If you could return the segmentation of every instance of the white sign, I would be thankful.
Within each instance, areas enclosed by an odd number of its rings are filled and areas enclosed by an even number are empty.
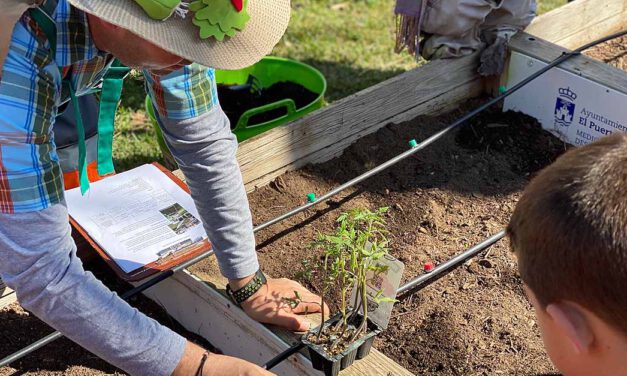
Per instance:
[[[582,145],[590,143],[598,138],[617,132],[627,132],[627,94],[606,87],[589,79],[582,77],[559,68],[555,68],[545,73],[511,95],[504,101],[504,110],[518,111],[534,117],[540,122],[543,128],[551,132],[566,142],[575,145]],[[517,52],[512,52],[506,87],[510,88],[530,75],[548,64]]]

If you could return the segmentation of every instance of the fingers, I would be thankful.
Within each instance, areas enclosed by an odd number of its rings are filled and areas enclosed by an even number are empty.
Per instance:
[[[322,311],[320,304],[321,300],[320,296],[312,293],[302,286],[296,289],[301,297],[300,303],[295,307],[291,310],[295,313],[301,314],[308,313],[317,313]],[[328,306],[325,302],[324,307],[324,313],[328,315],[330,311]]]
[[[283,310],[278,310],[268,317],[269,322],[268,323],[283,327],[289,330],[299,332],[304,332],[309,330],[311,326],[309,322],[302,317],[290,312]]]

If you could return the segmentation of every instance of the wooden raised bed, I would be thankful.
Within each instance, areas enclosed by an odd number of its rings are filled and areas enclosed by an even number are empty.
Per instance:
[[[459,104],[484,92],[484,87],[488,85],[476,73],[477,55],[459,59],[435,61],[397,76],[338,101],[299,120],[265,133],[240,145],[238,158],[248,192],[265,185],[285,172],[294,170],[309,164],[321,163],[340,155],[344,149],[362,137],[390,124],[398,124],[421,115],[438,115],[453,109]],[[603,36],[627,28],[627,1],[577,0],[554,10],[535,19],[526,31],[547,42],[572,49]],[[528,44],[520,46],[532,52],[535,48]],[[544,53],[544,59],[555,58],[554,54]]]
[[[338,156],[349,146],[361,138],[389,124],[398,124],[421,115],[439,115],[493,88],[492,83],[485,82],[476,73],[478,54],[455,60],[434,61],[336,102],[295,122],[275,129],[241,144],[238,155],[247,190],[252,191],[267,184],[285,172],[295,170],[308,164],[320,163]],[[264,363],[296,341],[298,337],[290,333],[261,325],[250,319],[224,296],[225,281],[215,267],[214,272],[199,278],[186,271],[148,290],[146,295],[161,304],[172,316],[189,330],[204,337],[227,354],[238,356],[259,364]],[[563,51],[552,42],[567,48],[573,48],[607,34],[627,27],[627,4],[597,0],[578,0],[536,19],[528,30],[536,37],[532,41],[527,34],[520,34],[512,42],[512,50],[548,62]],[[627,85],[623,85],[625,74],[617,80],[603,64],[584,57],[579,57],[565,64],[564,68],[627,93]],[[376,350],[372,355],[344,371],[342,375],[405,375],[410,373]],[[315,375],[307,358],[299,353],[272,371],[286,375]],[[581,26],[573,32],[572,25]],[[311,317],[312,322],[317,322],[317,317]]]

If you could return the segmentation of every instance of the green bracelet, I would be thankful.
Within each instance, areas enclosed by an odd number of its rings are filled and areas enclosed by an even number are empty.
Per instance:
[[[267,283],[267,280],[264,274],[259,269],[255,274],[254,278],[250,281],[244,286],[240,289],[236,291],[232,291],[232,290],[228,284],[226,290],[228,295],[238,306],[242,303],[247,300],[253,295],[261,289],[261,287]]]

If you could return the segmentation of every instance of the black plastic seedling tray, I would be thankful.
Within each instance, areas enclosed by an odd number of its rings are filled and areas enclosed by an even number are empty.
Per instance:
[[[363,336],[349,346],[342,352],[334,356],[330,356],[324,349],[322,345],[318,345],[308,340],[311,335],[317,333],[318,329],[312,329],[303,336],[302,341],[308,348],[313,368],[324,372],[325,376],[337,376],[341,370],[345,369],[352,365],[354,361],[366,357],[370,352],[376,336],[382,332],[382,328],[368,319],[368,332]],[[340,316],[335,316],[324,323],[325,329],[339,321]]]

